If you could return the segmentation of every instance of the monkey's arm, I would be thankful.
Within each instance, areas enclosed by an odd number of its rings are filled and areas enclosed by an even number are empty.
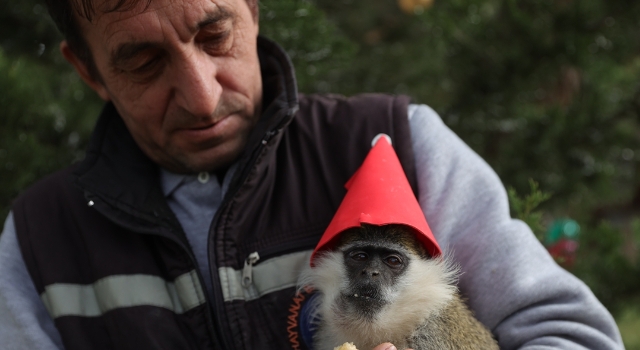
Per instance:
[[[451,252],[463,268],[459,286],[477,316],[496,336],[502,349],[548,349],[552,348],[573,349],[621,349],[622,343],[615,321],[585,284],[558,266],[524,223],[510,218],[507,195],[498,177],[489,166],[451,131],[429,107],[412,105],[409,112],[419,189],[419,202],[436,238],[447,253]]]
[[[409,346],[415,350],[498,350],[498,345],[490,333],[475,317],[457,294],[454,299],[449,303],[447,307],[438,314],[428,319],[418,328],[409,341]]]

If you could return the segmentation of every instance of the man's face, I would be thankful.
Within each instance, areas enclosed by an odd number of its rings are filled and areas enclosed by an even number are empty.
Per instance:
[[[142,0],[132,9],[104,14],[99,13],[92,23],[80,18],[81,27],[102,79],[98,80],[89,76],[86,69],[69,50],[64,41],[61,47],[64,55],[77,69],[83,78],[102,98],[113,102],[137,143],[148,156],[162,167],[175,172],[187,172],[210,171],[226,167],[239,156],[260,113],[262,86],[256,43],[258,32],[258,25],[245,0],[153,0],[145,10],[146,1]],[[103,5],[99,0],[96,9]]]

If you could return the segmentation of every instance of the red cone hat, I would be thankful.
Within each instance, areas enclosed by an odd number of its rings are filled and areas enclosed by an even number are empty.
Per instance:
[[[431,231],[394,150],[386,137],[380,137],[365,159],[361,166],[346,184],[347,193],[332,220],[310,258],[312,266],[318,252],[327,249],[331,249],[337,242],[337,238],[340,233],[350,228],[359,227],[363,224],[378,225],[399,224],[411,227],[415,232],[417,237],[431,256],[441,255],[441,250]]]

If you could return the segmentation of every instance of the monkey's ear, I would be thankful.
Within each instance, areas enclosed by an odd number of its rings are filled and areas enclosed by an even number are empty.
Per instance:
[[[95,77],[90,74],[89,70],[85,62],[80,59],[71,49],[69,45],[65,39],[60,44],[60,50],[64,58],[72,65],[83,81],[101,97],[105,102],[110,100],[109,94],[103,82],[102,82]]]

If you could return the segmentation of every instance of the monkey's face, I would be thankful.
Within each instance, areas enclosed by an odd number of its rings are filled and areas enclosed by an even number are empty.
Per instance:
[[[303,272],[299,281],[299,286],[308,286],[318,291],[320,298],[315,298],[312,307],[321,320],[320,326],[316,334],[315,349],[331,349],[347,341],[354,342],[361,349],[372,348],[384,342],[392,342],[399,348],[409,346],[406,342],[415,329],[428,318],[438,313],[455,297],[457,270],[448,260],[442,257],[431,258],[412,230],[404,225],[363,225],[343,232],[335,246],[318,254],[313,266]]]
[[[391,242],[361,241],[355,241],[342,249],[345,268],[348,282],[340,293],[338,305],[344,307],[345,312],[369,318],[378,313],[382,307],[393,302],[400,286],[398,282],[406,271],[410,262],[410,258],[399,245]]]
[[[455,294],[456,269],[442,257],[431,258],[412,230],[404,225],[363,226],[343,231],[336,246],[318,254],[313,267],[304,271],[299,282],[299,286],[308,286],[317,290],[321,297],[314,300],[316,311],[322,321],[316,337],[317,349],[330,349],[350,340],[362,348],[371,348],[386,341],[406,347],[406,339],[426,318],[438,312],[450,302]]]

